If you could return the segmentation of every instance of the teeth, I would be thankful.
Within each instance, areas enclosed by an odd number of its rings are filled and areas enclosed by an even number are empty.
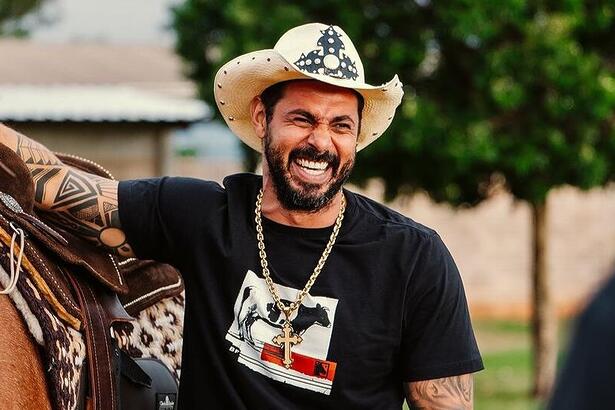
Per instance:
[[[312,170],[319,170],[321,171],[327,168],[328,164],[327,162],[320,162],[310,161],[303,159],[298,159],[297,162],[301,167],[306,168]]]
[[[324,171],[322,170],[316,170],[308,168],[303,168],[304,172],[305,172],[310,175],[317,176],[324,174]]]

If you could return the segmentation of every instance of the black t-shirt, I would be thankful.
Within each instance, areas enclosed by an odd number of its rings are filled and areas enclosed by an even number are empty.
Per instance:
[[[184,409],[216,408],[251,409],[379,409],[400,408],[404,399],[403,382],[439,378],[482,370],[482,363],[472,330],[462,283],[456,265],[437,233],[365,197],[346,191],[347,209],[336,243],[318,279],[292,319],[293,328],[304,340],[292,348],[293,364],[289,370],[282,365],[283,352],[272,340],[281,330],[283,319],[266,287],[260,267],[254,218],[255,200],[263,179],[250,173],[226,177],[223,188],[216,183],[186,178],[166,178],[120,182],[119,207],[122,225],[137,256],[169,263],[181,269],[186,285],[186,300],[183,355],[179,404]],[[265,242],[271,276],[282,299],[293,301],[310,276],[328,241],[333,228],[311,229],[288,227],[263,218]]]

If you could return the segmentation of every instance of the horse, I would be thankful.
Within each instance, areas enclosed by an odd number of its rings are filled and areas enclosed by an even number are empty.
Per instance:
[[[14,305],[8,297],[4,296],[0,298],[0,327],[3,331],[0,337],[0,403],[4,403],[2,408],[32,410],[52,410],[53,408],[47,387],[44,367],[39,350],[25,326],[22,318]]]
[[[162,391],[161,408],[173,408],[177,398],[177,384],[181,367],[181,350],[184,300],[182,276],[171,266],[133,259],[120,259],[95,249],[57,226],[33,209],[35,189],[28,168],[14,152],[0,143],[0,290],[0,330],[0,403],[2,408],[71,410],[84,408],[115,410],[122,405],[122,394],[153,403],[152,393]],[[65,164],[111,179],[110,173],[91,161],[68,155],[58,155]]]

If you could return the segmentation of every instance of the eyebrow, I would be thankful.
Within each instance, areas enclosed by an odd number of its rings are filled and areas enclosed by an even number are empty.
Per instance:
[[[301,115],[305,117],[309,120],[313,122],[316,122],[316,117],[312,114],[309,112],[302,109],[296,109],[287,113],[287,116],[292,115]]]
[[[346,115],[342,115],[340,116],[334,117],[332,121],[331,121],[332,123],[345,121],[349,121],[353,123],[354,124],[355,122],[350,116]]]
[[[305,117],[309,120],[313,122],[317,121],[316,117],[311,113],[305,110],[301,109],[296,109],[287,113],[287,115],[301,115]],[[331,122],[332,123],[344,121],[349,121],[353,123],[354,124],[355,122],[350,116],[346,115],[340,115],[342,116],[337,116],[332,119]]]

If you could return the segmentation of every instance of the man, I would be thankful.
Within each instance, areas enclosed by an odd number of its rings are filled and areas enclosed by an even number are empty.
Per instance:
[[[29,165],[33,172],[42,167],[57,169],[53,177],[37,181],[41,209],[54,211],[58,222],[76,227],[80,234],[122,255],[161,260],[179,267],[187,286],[180,404],[181,408],[350,409],[400,408],[405,394],[414,409],[472,409],[472,373],[483,368],[472,330],[461,279],[451,256],[436,232],[357,194],[341,189],[352,170],[356,153],[382,134],[390,123],[404,93],[397,77],[381,87],[366,84],[359,55],[347,35],[339,27],[310,23],[287,31],[272,50],[256,51],[234,59],[219,69],[214,86],[217,104],[229,127],[249,146],[264,153],[262,178],[251,174],[227,176],[222,187],[214,183],[181,177],[117,182],[106,180],[64,167],[55,156],[31,140],[3,129],[3,142],[18,152],[37,150],[43,159]],[[71,193],[62,191],[72,177],[91,187],[91,196],[67,200]],[[96,204],[98,210],[88,218],[78,211],[86,200]],[[62,204],[54,203],[61,192]]]

